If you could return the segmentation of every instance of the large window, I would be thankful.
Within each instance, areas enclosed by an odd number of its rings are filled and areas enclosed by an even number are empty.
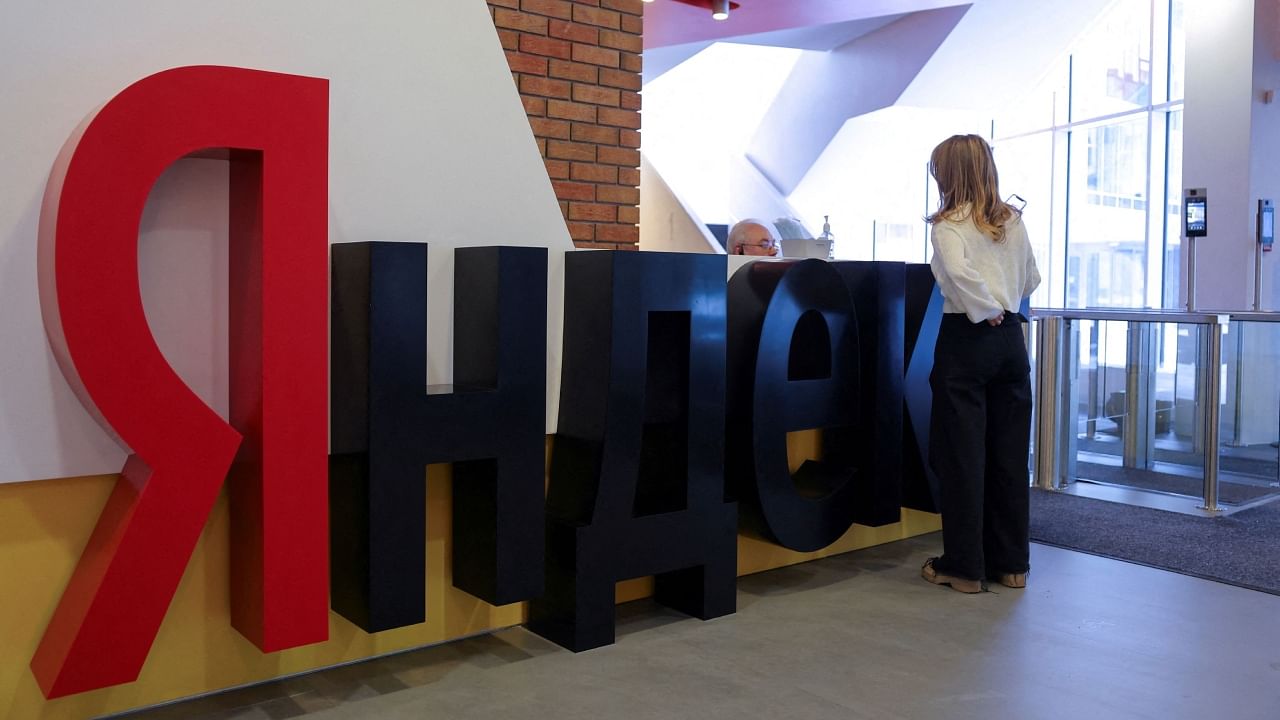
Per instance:
[[[1002,190],[1027,198],[1026,220],[1046,282],[1033,299],[1036,305],[1078,307],[1168,307],[1177,303],[1179,228],[1177,219],[1181,180],[1181,115],[1183,76],[1183,0],[1116,0],[1090,25],[1058,63],[1010,109],[994,114],[993,141],[1002,173]]]
[[[1120,120],[1088,127],[1079,127],[1072,132],[1072,145],[1068,157],[1068,267],[1076,271],[1069,279],[1065,304],[1070,307],[1140,307],[1145,305],[1147,235],[1146,231],[1148,164],[1147,114],[1141,113]]]
[[[1142,109],[1150,105],[1152,100],[1152,5],[1151,0],[1117,0],[1073,46],[1071,56],[1071,120],[1077,120],[1112,115],[1116,113]]]

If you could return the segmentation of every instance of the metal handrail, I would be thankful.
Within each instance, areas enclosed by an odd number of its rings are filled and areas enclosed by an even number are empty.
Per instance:
[[[1220,315],[1215,313],[1144,309],[1102,309],[1090,308],[1086,309],[1066,308],[1034,308],[1032,312],[1033,316],[1054,316],[1066,319],[1079,320],[1148,322],[1182,323],[1189,324],[1217,324],[1220,320]],[[1276,320],[1280,321],[1279,313]]]
[[[1206,310],[1194,311],[1140,308],[1032,308],[1032,316],[1053,316],[1071,319],[1112,321],[1155,322],[1194,324],[1222,324],[1224,316],[1231,321],[1280,323],[1280,311]]]
[[[1248,322],[1280,322],[1280,311],[1229,311],[1221,314],[1227,314],[1231,321]]]

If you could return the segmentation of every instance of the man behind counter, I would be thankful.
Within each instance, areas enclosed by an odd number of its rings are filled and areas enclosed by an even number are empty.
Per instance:
[[[763,256],[770,257],[779,255],[780,249],[780,240],[770,224],[758,219],[749,218],[736,223],[731,229],[728,234],[726,245],[727,254],[732,255]]]

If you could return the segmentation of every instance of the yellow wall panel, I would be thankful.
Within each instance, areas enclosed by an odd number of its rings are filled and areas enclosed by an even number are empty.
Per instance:
[[[493,607],[451,587],[446,540],[450,531],[448,466],[429,467],[427,561],[430,574],[427,591],[427,620],[424,624],[370,635],[331,612],[328,642],[265,655],[231,628],[229,603],[228,508],[224,494],[215,506],[137,682],[46,702],[27,666],[53,610],[112,487],[115,475],[0,485],[0,718],[85,718],[276,677],[520,624],[523,620],[523,604]]]

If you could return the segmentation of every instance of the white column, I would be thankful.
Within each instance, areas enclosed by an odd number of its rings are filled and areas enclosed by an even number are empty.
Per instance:
[[[1254,26],[1254,0],[1216,0],[1212,2],[1192,1],[1186,3],[1186,37],[1183,187],[1206,187],[1210,201],[1208,237],[1197,240],[1196,287],[1198,309],[1248,309],[1252,298],[1253,218],[1250,178],[1250,144],[1253,106]],[[1187,260],[1184,256],[1181,271],[1185,279]],[[1184,295],[1178,305],[1186,305]]]

